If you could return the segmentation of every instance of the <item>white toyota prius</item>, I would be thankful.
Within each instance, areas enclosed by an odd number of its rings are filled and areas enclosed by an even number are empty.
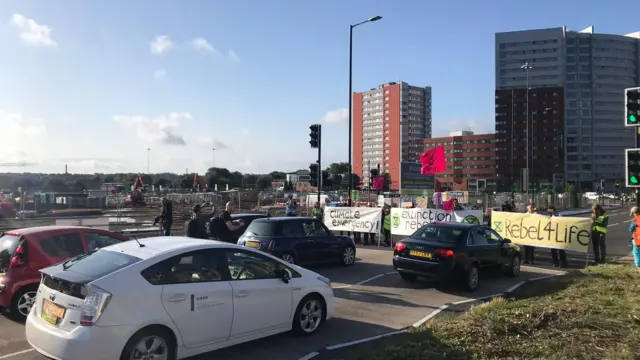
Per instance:
[[[180,359],[291,330],[302,335],[315,333],[334,313],[334,296],[329,279],[295,265],[287,264],[275,257],[248,248],[221,242],[180,237],[159,237],[130,241],[103,248],[42,270],[42,278],[34,305],[26,321],[26,338],[37,352],[54,359],[74,360],[153,359]]]

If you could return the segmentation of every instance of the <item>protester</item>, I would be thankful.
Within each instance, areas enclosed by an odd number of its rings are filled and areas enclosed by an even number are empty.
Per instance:
[[[383,227],[382,232],[383,233],[385,246],[391,246],[391,216],[390,212],[391,210],[389,206],[385,206],[383,209],[382,216]]]
[[[568,268],[568,265],[566,255],[566,251],[561,249],[551,249],[551,253],[554,267]],[[554,206],[549,206],[547,210],[548,216],[551,218],[558,215]]]
[[[634,206],[631,210],[630,214],[632,218],[632,222],[631,222],[629,230],[632,234],[632,243],[634,262],[637,269],[640,274],[640,208]]]
[[[364,245],[375,244],[375,239],[376,233],[365,233],[364,236]],[[367,206],[370,207],[377,207],[373,204],[375,203],[368,203]]]
[[[166,236],[171,236],[171,229],[173,222],[172,206],[172,202],[167,198],[163,196],[162,201],[161,213],[156,217],[152,226],[156,226],[159,221],[161,225],[161,235]]]
[[[186,221],[185,228],[185,236],[193,238],[208,239],[207,233],[206,232],[204,220],[200,216],[201,209],[201,205],[197,204],[192,206],[192,213],[190,219]]]
[[[536,249],[532,246],[522,246],[524,247],[525,255],[525,264],[533,265],[534,263],[534,249]],[[535,214],[535,209],[536,211],[535,205],[531,204],[527,206],[527,210],[526,213],[529,214]]]
[[[323,220],[323,210],[320,206],[320,202],[316,202],[314,205],[314,207],[312,209],[312,217],[313,219],[317,219],[321,221]]]
[[[297,216],[297,202],[294,198],[292,194],[288,195],[288,200],[285,204],[286,208],[286,216]]]
[[[599,264],[604,264],[606,259],[606,236],[608,224],[608,216],[601,205],[597,205],[591,210],[593,211],[592,220],[592,240],[594,255],[594,265]]]
[[[492,209],[488,207],[484,209],[483,222],[486,222],[489,227],[492,225],[491,220]]]

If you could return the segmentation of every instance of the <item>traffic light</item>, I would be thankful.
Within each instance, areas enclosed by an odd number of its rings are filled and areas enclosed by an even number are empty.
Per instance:
[[[626,187],[640,187],[640,149],[626,149]]]
[[[331,186],[331,182],[329,178],[329,175],[327,171],[322,171],[321,174],[321,183],[320,185],[322,189],[324,189]]]
[[[309,137],[310,135],[310,140],[309,142],[311,146],[311,148],[318,148],[319,146],[320,137],[321,125],[315,124],[310,126],[311,131]]]
[[[620,186],[620,182],[616,180],[615,183],[615,187],[617,190]]]
[[[318,186],[318,164],[314,163],[312,165],[311,163],[309,167],[310,173],[310,182],[311,186]]]
[[[635,88],[631,88],[625,89],[625,102],[626,106],[625,113],[625,126],[640,126],[640,87]]]

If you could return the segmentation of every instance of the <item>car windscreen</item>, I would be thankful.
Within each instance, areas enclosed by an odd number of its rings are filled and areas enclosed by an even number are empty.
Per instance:
[[[71,259],[65,262],[61,265],[65,271],[70,271],[82,275],[87,280],[92,279],[94,280],[121,269],[136,263],[140,261],[140,258],[117,251],[113,251],[105,249],[102,249],[87,255],[82,255]]]
[[[9,266],[11,259],[19,245],[20,241],[20,236],[7,234],[3,234],[0,238],[0,272],[5,272]]]
[[[431,225],[425,225],[412,234],[410,239],[417,239],[433,241],[452,243],[456,243],[465,233],[466,235],[466,230],[462,229],[458,229],[450,227],[437,226]]]
[[[275,223],[271,221],[264,221],[256,220],[251,222],[245,232],[245,235],[256,236],[272,236],[274,232]]]

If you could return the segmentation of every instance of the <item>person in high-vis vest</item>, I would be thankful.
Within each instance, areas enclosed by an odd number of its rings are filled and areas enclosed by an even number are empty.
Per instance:
[[[592,243],[594,255],[594,264],[604,264],[606,257],[606,236],[609,219],[604,210],[600,205],[596,205],[593,209],[592,222]]]
[[[318,202],[317,201],[312,209],[312,218],[314,219],[323,220],[323,210],[320,206],[320,203]]]
[[[632,207],[631,212],[632,222],[631,222],[629,230],[632,234],[632,242],[634,262],[637,269],[640,274],[640,209],[637,207]]]
[[[390,207],[386,205],[383,209],[383,214],[382,212],[383,220],[383,226],[382,233],[384,237],[384,242],[386,246],[391,246],[391,222]]]

